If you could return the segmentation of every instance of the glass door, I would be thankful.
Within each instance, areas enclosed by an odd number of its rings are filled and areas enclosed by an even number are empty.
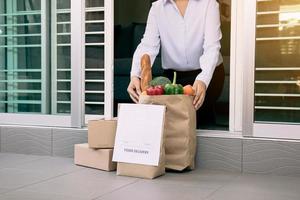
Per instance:
[[[300,139],[300,61],[299,57],[300,53],[300,5],[299,0],[257,0],[253,8],[256,7],[256,11],[255,15],[256,21],[255,30],[249,38],[254,38],[253,59],[253,69],[251,73],[253,78],[252,82],[253,98],[251,107],[253,114],[252,118],[253,128],[253,135],[259,137],[296,138]],[[246,87],[250,85],[248,81]]]

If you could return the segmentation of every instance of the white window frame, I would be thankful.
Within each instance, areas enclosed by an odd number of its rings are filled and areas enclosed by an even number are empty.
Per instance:
[[[104,13],[105,17],[104,24],[104,37],[105,35],[104,50],[105,53],[104,58],[104,68],[105,84],[104,115],[89,115],[85,114],[85,52],[85,32],[85,15],[86,11],[85,4],[85,0],[79,1],[72,1],[71,6],[71,47],[78,47],[76,48],[71,48],[72,83],[71,92],[71,126],[79,128],[86,126],[89,120],[105,118],[106,119],[113,119],[113,73],[114,69],[113,66],[114,56],[113,51],[114,29],[114,1],[108,0],[104,0]],[[81,27],[76,26],[72,26],[72,24],[81,24]]]
[[[104,43],[104,53],[105,51],[104,60],[104,71],[105,83],[104,92],[105,90],[104,97],[104,115],[88,115],[86,114],[84,118],[84,124],[81,126],[85,126],[88,122],[89,120],[100,119],[104,119],[102,118],[108,119],[108,120],[113,118],[113,107],[114,93],[113,89],[114,83],[114,64],[113,66],[114,60],[114,25],[114,1],[112,0],[104,0],[104,15],[105,20],[104,25],[104,38],[105,36]]]
[[[84,80],[85,71],[84,73],[85,65],[85,0],[81,0],[77,1],[71,1],[71,79],[72,77],[71,84],[71,126],[74,127],[81,128],[84,123],[84,93],[85,89]]]
[[[243,1],[237,0],[231,0],[231,24],[230,59],[230,80],[229,89],[230,93],[229,100],[229,131],[234,133],[240,135],[242,131],[242,126],[243,120],[242,122],[243,104],[243,76],[242,78],[243,73],[243,69],[242,50],[245,47],[242,45],[243,39],[243,32],[241,32],[243,24],[242,18],[243,16]]]
[[[105,108],[104,115],[85,115],[85,103],[84,99],[85,85],[84,79],[85,71],[85,12],[86,11],[85,4],[85,0],[79,0],[77,1],[71,1],[71,70],[71,114],[61,115],[33,114],[11,113],[0,113],[0,125],[19,125],[42,126],[65,127],[70,127],[81,128],[85,126],[88,120],[102,118],[111,119],[113,116],[113,37],[113,13],[114,15],[113,8],[114,2],[110,0],[105,0],[105,45]],[[43,16],[42,17],[42,42],[47,42],[46,29],[47,31],[46,22],[47,18],[45,10],[47,10],[46,3],[48,1],[42,1],[41,8]],[[47,48],[42,50],[43,56],[47,55]],[[49,64],[46,58],[43,63],[49,65]],[[82,26],[75,26],[72,24],[80,25]]]
[[[254,100],[255,60],[256,31],[256,0],[245,0],[243,8],[244,13],[243,22],[244,26],[243,27],[243,42],[239,43],[244,45],[243,52],[243,57],[242,55],[244,69],[243,82],[243,96],[244,100],[243,105],[243,136],[262,137],[270,138],[293,139],[300,139],[300,133],[299,135],[300,126],[299,124],[271,123],[264,122],[262,123],[254,123]]]
[[[71,116],[57,115],[35,114],[10,113],[0,113],[0,125],[22,125],[45,126],[69,127],[71,126]],[[46,23],[48,16],[49,18],[49,14],[47,11],[47,6],[50,6],[47,0],[41,0],[41,36],[42,34],[41,42],[42,46],[49,46],[49,41],[47,41],[48,29],[48,27]],[[41,51],[42,62],[41,64],[47,69],[48,69],[49,63],[49,58],[47,58],[48,52],[48,48],[42,48]],[[44,76],[41,78],[45,79],[48,78]],[[44,92],[49,94],[49,91],[45,91]],[[45,102],[48,101],[44,96]],[[43,90],[46,90],[46,88],[43,88]],[[46,72],[50,73],[50,71]]]

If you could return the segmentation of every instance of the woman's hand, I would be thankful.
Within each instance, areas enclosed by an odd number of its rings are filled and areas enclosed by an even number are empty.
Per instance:
[[[198,110],[202,105],[204,101],[206,94],[206,85],[203,81],[199,80],[196,80],[194,83],[193,88],[195,92],[195,96],[194,98],[193,105],[194,105],[196,110]]]
[[[132,76],[131,79],[130,83],[127,89],[127,91],[129,94],[132,100],[136,103],[138,103],[140,94],[141,94],[141,82],[139,78],[135,76]]]

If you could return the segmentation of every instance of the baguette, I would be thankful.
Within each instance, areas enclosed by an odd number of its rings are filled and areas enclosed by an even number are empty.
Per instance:
[[[152,74],[151,63],[150,56],[148,54],[144,54],[141,59],[141,87],[142,91],[146,91],[149,86],[149,84],[152,79]]]

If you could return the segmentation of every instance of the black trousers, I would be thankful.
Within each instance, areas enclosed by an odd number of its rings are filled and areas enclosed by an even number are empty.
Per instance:
[[[206,94],[205,100],[202,106],[197,112],[197,128],[204,128],[206,127],[215,125],[216,121],[216,115],[215,108],[216,102],[221,94],[223,88],[225,76],[225,73],[223,64],[217,66],[215,70],[211,81],[207,89]],[[187,85],[193,85],[194,82],[197,76],[202,70],[200,68],[200,70],[181,72],[177,71],[177,84],[180,84],[184,86]],[[164,70],[164,76],[169,78],[172,82],[173,78],[173,74],[174,70]]]

